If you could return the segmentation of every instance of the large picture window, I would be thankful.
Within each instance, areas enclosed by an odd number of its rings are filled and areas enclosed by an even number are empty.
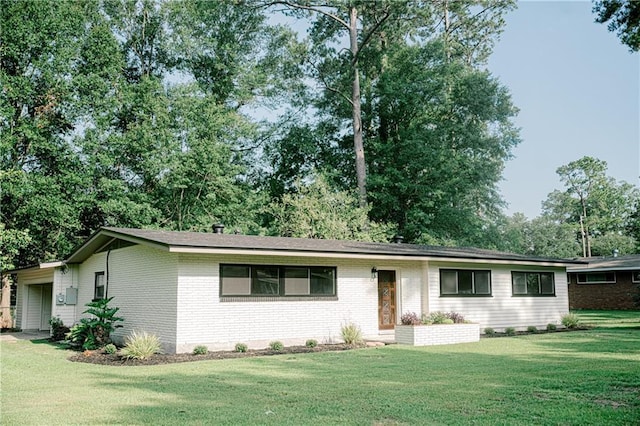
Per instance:
[[[512,272],[512,292],[514,296],[555,296],[555,291],[554,274],[550,272]]]
[[[577,273],[577,284],[595,284],[616,283],[616,276],[614,272],[591,272],[587,273]]]
[[[220,266],[221,287],[220,296],[303,296],[336,296],[336,267],[275,266],[265,265],[228,265],[224,264]]]
[[[440,269],[440,292],[441,296],[491,296],[491,273],[487,270],[466,270]]]

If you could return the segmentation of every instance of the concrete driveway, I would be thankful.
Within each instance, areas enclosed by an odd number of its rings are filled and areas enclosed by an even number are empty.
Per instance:
[[[46,331],[37,331],[32,331],[10,332],[0,334],[0,342],[15,342],[19,340],[32,340],[45,339],[50,337],[50,332]]]

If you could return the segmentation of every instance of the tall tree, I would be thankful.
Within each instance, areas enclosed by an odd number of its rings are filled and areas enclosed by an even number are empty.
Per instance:
[[[583,256],[588,257],[595,255],[610,255],[609,248],[616,241],[621,245],[620,250],[628,250],[633,244],[628,241],[628,237],[621,238],[628,228],[633,212],[633,207],[636,203],[640,194],[639,190],[626,182],[617,182],[606,174],[607,170],[607,162],[591,157],[585,157],[558,168],[557,172],[566,187],[565,192],[555,191],[551,193],[543,204],[543,214],[563,223],[572,223],[576,228],[578,236],[583,248]]]
[[[597,16],[596,23],[607,23],[607,27],[609,31],[615,31],[623,44],[627,45],[631,51],[638,51],[640,48],[640,3],[636,0],[599,0],[594,2],[593,11]]]

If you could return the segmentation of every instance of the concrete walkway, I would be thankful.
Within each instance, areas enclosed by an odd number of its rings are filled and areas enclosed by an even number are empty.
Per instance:
[[[46,331],[42,331],[30,330],[32,331],[10,332],[4,333],[0,333],[0,342],[15,342],[19,340],[32,340],[45,339],[50,337],[50,332]]]

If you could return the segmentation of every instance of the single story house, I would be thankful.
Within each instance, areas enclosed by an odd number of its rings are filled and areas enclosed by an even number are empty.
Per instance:
[[[59,317],[68,327],[79,321],[87,303],[96,298],[113,297],[112,306],[119,307],[124,327],[115,331],[114,340],[121,339],[133,330],[143,330],[157,335],[168,353],[191,352],[196,345],[205,345],[211,350],[232,349],[237,342],[265,348],[271,340],[281,340],[285,345],[300,344],[312,338],[322,342],[340,341],[342,326],[350,322],[358,325],[365,336],[393,335],[395,326],[404,312],[427,313],[437,311],[458,312],[482,327],[524,329],[529,326],[544,327],[550,323],[558,323],[569,308],[566,268],[580,262],[575,261],[534,257],[470,248],[436,247],[397,243],[380,243],[253,236],[225,234],[219,226],[214,233],[183,232],[105,227],[99,230],[64,261],[17,270],[17,327],[24,329],[47,329],[49,317]]]
[[[587,263],[580,265],[572,265],[567,268],[569,285],[569,300],[571,309],[613,309],[618,310],[639,309],[640,297],[640,254],[634,255],[616,256],[597,258],[587,258],[583,259]]]

